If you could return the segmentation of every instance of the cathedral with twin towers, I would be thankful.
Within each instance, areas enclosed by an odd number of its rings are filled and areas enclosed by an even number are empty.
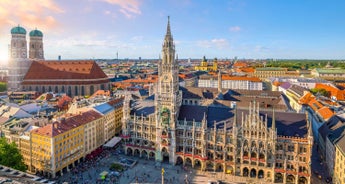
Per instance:
[[[209,88],[181,87],[178,80],[179,63],[175,56],[175,47],[168,17],[167,29],[162,47],[162,58],[158,65],[158,81],[155,94],[145,99],[134,98],[130,93],[126,94],[124,102],[122,136],[124,143],[125,154],[134,156],[206,171],[217,172],[240,177],[247,181],[254,181],[269,183],[309,184],[311,176],[311,158],[313,139],[311,124],[307,119],[306,115],[276,110],[272,107],[262,106],[259,97],[253,97],[248,103],[247,109],[230,105],[231,90],[219,89],[215,91]]]
[[[9,63],[8,63],[10,70],[9,69],[8,89],[16,89],[20,88],[20,84],[29,68],[31,63],[30,60],[44,60],[43,39],[43,33],[39,30],[35,29],[35,30],[30,31],[29,36],[30,37],[29,44],[29,53],[27,48],[28,46],[26,38],[27,31],[22,27],[18,25],[18,26],[11,29],[11,43],[9,47]]]

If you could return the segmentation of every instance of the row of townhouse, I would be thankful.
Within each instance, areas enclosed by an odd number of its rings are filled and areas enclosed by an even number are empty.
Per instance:
[[[2,135],[10,142],[15,142],[20,150],[26,164],[29,172],[36,173],[40,173],[47,176],[54,177],[70,170],[77,163],[92,155],[104,144],[116,136],[120,134],[122,127],[122,114],[123,98],[109,99],[111,100],[98,104],[92,104],[86,107],[82,106],[73,110],[74,114],[65,114],[64,117],[57,120],[53,120],[48,122],[47,118],[13,118],[0,125]]]
[[[233,89],[254,90],[263,90],[263,83],[260,79],[256,77],[236,76],[222,75],[219,71],[218,76],[217,76],[206,74],[200,76],[198,80],[198,87],[214,88],[218,88],[220,86],[221,89]]]
[[[313,95],[309,92],[304,92],[304,95],[297,101],[302,105],[308,114],[308,118],[312,125],[314,140],[317,147],[317,150],[329,174],[329,177],[332,177],[333,183],[338,184],[345,183],[345,136],[345,114],[342,105],[336,101],[323,97],[317,97]]]

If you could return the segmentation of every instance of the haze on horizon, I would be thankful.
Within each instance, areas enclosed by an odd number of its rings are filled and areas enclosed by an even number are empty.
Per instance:
[[[31,1],[22,0],[0,0],[0,58],[2,62],[8,58],[8,47],[11,38],[10,31],[12,27],[19,25],[25,28],[27,32],[37,28],[43,32],[45,59],[56,59],[60,54],[63,59],[96,59],[100,58],[109,59],[116,58],[117,51],[119,59],[128,58],[134,59],[143,58],[158,58],[161,53],[161,47],[166,29],[167,16],[170,16],[171,28],[179,58],[201,58],[205,56],[209,58],[245,58],[262,59],[271,58],[294,59],[345,59],[345,25],[343,21],[345,17],[345,1],[338,0],[334,1],[318,0],[308,1],[295,0],[287,1],[264,0],[260,1],[250,0],[220,0],[216,2],[209,0],[200,1],[196,0],[165,1],[141,0],[38,0]]]

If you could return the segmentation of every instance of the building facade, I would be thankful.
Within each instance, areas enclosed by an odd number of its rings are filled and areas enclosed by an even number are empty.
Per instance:
[[[195,103],[187,105],[182,104],[184,91],[180,90],[178,84],[178,64],[174,57],[175,49],[170,29],[169,19],[162,51],[162,60],[159,64],[158,74],[159,74],[157,93],[154,95],[154,99],[135,100],[126,95],[123,109],[124,113],[122,135],[125,144],[124,148],[126,154],[155,160],[172,164],[179,164],[204,171],[222,172],[226,174],[242,177],[245,181],[253,181],[269,183],[278,183],[309,184],[311,173],[311,155],[313,139],[311,124],[307,122],[305,114],[269,111],[260,111],[260,103],[251,102],[248,109],[234,109],[224,105],[205,106]]]
[[[337,142],[335,146],[335,161],[333,179],[334,183],[337,184],[345,183],[345,145],[345,138],[343,135]]]
[[[43,33],[39,30],[35,29],[29,33],[30,38],[29,49],[29,58],[32,59],[44,60],[44,56],[43,41]]]
[[[27,57],[27,51],[26,30],[22,27],[18,26],[11,29],[11,43],[9,47],[9,60],[8,67],[9,65],[8,80],[8,91],[16,91],[21,89],[21,82],[23,79],[31,63]]]
[[[31,141],[31,164],[29,167],[33,173],[40,173],[46,176],[55,178],[58,175],[63,175],[63,173],[68,171],[93,151],[105,143],[104,138],[104,121],[101,114],[91,110],[69,118],[54,122],[42,127],[33,130],[30,135]]]
[[[246,77],[228,76],[224,76],[220,74],[217,77],[205,74],[205,75],[200,76],[198,80],[198,87],[217,88],[218,88],[219,84],[221,84],[221,88],[224,89],[236,89],[255,90],[263,90],[263,84],[261,80],[259,78],[255,77]]]
[[[28,71],[23,79],[22,85],[22,89],[28,91],[36,91],[42,93],[48,92],[65,93],[69,96],[91,96],[95,92],[99,90],[110,90],[110,81],[106,75],[97,64],[95,61],[85,60],[73,60],[71,61],[33,61]]]
[[[207,61],[206,57],[204,56],[199,66],[195,66],[195,70],[198,71],[217,71],[218,69],[218,62],[216,58],[214,59],[212,64],[209,64]]]

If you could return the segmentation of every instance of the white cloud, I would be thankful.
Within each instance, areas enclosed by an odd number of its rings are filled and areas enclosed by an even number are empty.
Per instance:
[[[11,0],[0,0],[0,28],[6,28],[6,30],[8,26],[14,26],[19,24],[29,28],[38,27],[41,29],[48,30],[56,27],[58,23],[54,17],[55,14],[63,13],[64,11],[52,0],[34,0],[36,1],[18,0],[15,1]]]
[[[132,18],[136,16],[135,15],[141,15],[140,4],[139,0],[100,0],[106,2],[110,4],[119,6],[120,8],[120,10],[118,10],[128,18]]]
[[[234,27],[230,27],[230,31],[234,32],[238,32],[241,31],[241,27],[237,26],[232,26]]]
[[[225,39],[221,38],[219,39],[206,40],[198,41],[197,44],[198,46],[206,48],[214,48],[223,49],[229,47],[229,42]]]

